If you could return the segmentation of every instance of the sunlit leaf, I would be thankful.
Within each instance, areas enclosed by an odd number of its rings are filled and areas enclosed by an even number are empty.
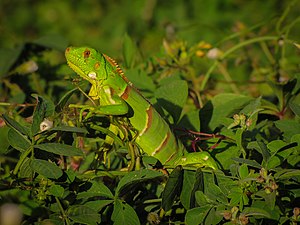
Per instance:
[[[29,128],[22,125],[15,120],[4,114],[3,113],[2,117],[4,120],[7,126],[8,126],[13,129],[21,135],[24,135],[28,137],[32,137],[31,136]]]
[[[114,204],[114,208],[111,219],[114,221],[114,225],[124,225],[122,224],[131,225],[139,225],[140,223],[139,219],[136,213],[133,208],[129,205],[125,203],[123,203],[119,200],[116,200]]]
[[[29,141],[25,135],[23,135],[15,130],[14,129],[10,129],[8,132],[7,137],[9,142],[11,146],[20,151],[23,152],[31,146],[31,142]]]
[[[127,68],[131,68],[133,66],[136,52],[136,47],[133,41],[128,34],[125,34],[123,41],[123,56],[125,61],[125,65]]]
[[[194,171],[190,171],[186,170],[185,172],[184,170],[183,177],[182,190],[180,196],[181,203],[182,203],[185,208],[185,209],[189,209],[191,204],[192,199],[194,199],[194,196],[191,195],[195,193],[193,191],[196,179],[196,175]],[[203,189],[203,184],[202,187]],[[203,180],[202,181],[203,183]]]
[[[68,215],[70,218],[72,220],[77,223],[82,224],[92,225],[96,225],[101,222],[101,218],[97,211],[89,207],[82,205],[74,205],[76,206],[71,206],[68,210]]]
[[[33,146],[36,148],[49,152],[56,154],[67,156],[83,156],[83,153],[81,149],[68,145],[64,144],[54,143],[46,143],[44,144],[40,144]]]
[[[61,112],[67,103],[70,98],[74,93],[78,91],[78,89],[76,88],[73,89],[65,93],[58,103],[55,107],[55,111],[57,112]]]
[[[105,207],[110,205],[115,201],[113,200],[96,200],[94,201],[89,201],[84,204],[86,206],[95,210],[99,212],[101,210]]]
[[[141,170],[136,171],[132,171],[125,175],[120,181],[116,189],[116,195],[121,195],[125,188],[127,188],[132,185],[146,181],[152,179],[158,178],[163,176],[164,175],[160,172],[152,170],[141,169]]]
[[[252,100],[253,99],[247,96],[228,93],[223,93],[225,94],[220,94],[215,96],[212,100],[206,103],[204,107],[200,110],[200,114],[201,124],[202,130],[206,130],[209,129],[213,130],[218,126],[219,126],[224,123],[224,119],[227,117],[233,116],[233,114],[238,112]]]
[[[263,216],[269,218],[270,218],[270,214],[266,211],[262,209],[258,208],[250,207],[246,207],[243,211],[243,213],[247,216]]]
[[[195,208],[188,210],[185,219],[185,223],[188,225],[195,225],[202,224],[211,207],[212,206],[207,205],[206,206]]]
[[[12,49],[0,49],[0,77],[2,77],[6,75],[8,75],[9,70],[16,61],[19,56],[21,53],[23,49],[23,47],[21,44],[19,47]]]
[[[79,133],[87,133],[88,131],[86,129],[78,127],[68,126],[62,126],[64,125],[60,126],[54,127],[50,130],[53,131],[62,131],[66,132]]]
[[[62,176],[63,173],[61,169],[53,163],[43,160],[37,159],[33,159],[30,163],[31,168],[36,172],[39,174],[45,176],[43,177],[57,179]]]
[[[67,46],[68,46],[68,42],[63,36],[55,34],[49,34],[45,36],[43,36],[33,41],[33,43],[40,45],[44,47],[55,49],[62,51],[64,51]]]
[[[155,95],[157,99],[159,104],[171,114],[175,122],[176,123],[177,123],[181,116],[181,111],[182,113],[183,106],[186,102],[188,95],[188,87],[186,82],[181,80],[176,80],[172,82],[163,86],[162,86],[156,90]]]
[[[86,189],[82,190],[77,196],[78,199],[84,198],[97,197],[102,197],[113,198],[113,195],[108,187],[103,184],[103,183],[95,181],[91,181],[93,182],[89,182],[85,184]],[[83,186],[82,188],[84,188]]]
[[[277,120],[279,121],[275,121],[275,123],[276,127],[280,129],[284,136],[287,140],[290,140],[292,136],[300,133],[300,123],[297,123],[293,120]]]
[[[62,186],[58,185],[51,185],[48,190],[49,190],[49,191],[53,196],[58,197],[63,197],[64,192],[64,188]]]
[[[183,173],[182,168],[178,166],[178,167],[175,168],[170,175],[166,184],[164,191],[162,195],[162,208],[166,211],[170,210],[174,202],[176,197],[179,196],[181,190],[183,179]]]

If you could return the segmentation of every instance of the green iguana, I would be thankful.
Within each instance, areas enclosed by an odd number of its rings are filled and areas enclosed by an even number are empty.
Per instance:
[[[175,138],[168,125],[165,121],[149,102],[143,97],[126,77],[121,69],[115,61],[108,56],[88,47],[68,47],[65,52],[65,55],[69,66],[81,77],[89,82],[91,86],[89,93],[90,98],[99,102],[96,107],[88,108],[96,114],[118,116],[123,115],[128,116],[132,127],[138,132],[135,142],[142,151],[158,159],[163,165],[172,166],[182,165],[182,166],[205,167],[210,167],[217,170],[217,164],[207,151],[188,153],[182,143]],[[132,112],[129,116],[129,111]]]

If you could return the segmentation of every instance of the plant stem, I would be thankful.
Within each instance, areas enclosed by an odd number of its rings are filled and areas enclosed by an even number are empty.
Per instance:
[[[229,84],[231,88],[234,93],[238,94],[240,93],[239,90],[235,84],[233,80],[228,72],[228,71],[222,63],[219,63],[218,65],[219,69],[223,75],[225,79]]]
[[[30,146],[26,151],[22,153],[18,162],[13,171],[13,173],[15,176],[18,172],[25,159],[33,150],[33,146]]]
[[[59,197],[55,197],[57,203],[59,208],[66,223],[66,225],[70,225],[70,222],[61,204],[59,199],[57,198]]]
[[[258,42],[273,40],[277,40],[278,38],[278,36],[261,36],[263,37],[259,37],[247,40],[236,45],[229,49],[225,52],[223,54],[220,58],[215,60],[214,62],[210,67],[205,75],[202,83],[200,87],[200,91],[203,91],[210,77],[211,72],[212,73],[219,63],[219,61],[221,61],[223,60],[229,55],[235,51],[245,46]]]

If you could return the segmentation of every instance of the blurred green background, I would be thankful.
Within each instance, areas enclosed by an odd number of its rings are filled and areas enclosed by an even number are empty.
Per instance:
[[[281,16],[284,10],[291,1],[273,0],[264,1],[258,0],[245,1],[241,0],[174,0],[170,1],[164,0],[95,0],[79,1],[71,0],[67,1],[55,0],[0,0],[0,48],[12,48],[21,43],[35,40],[42,37],[53,38],[62,37],[66,40],[66,44],[79,45],[89,45],[115,57],[120,56],[124,34],[128,33],[136,42],[142,54],[146,56],[159,50],[163,39],[183,39],[191,45],[202,40],[211,43],[216,43],[236,30],[243,28],[249,28],[255,25],[261,25],[267,22],[269,26],[263,28],[269,32],[275,28],[269,25]],[[300,5],[298,1],[289,12],[291,21],[299,14]],[[298,33],[289,35],[297,37]]]

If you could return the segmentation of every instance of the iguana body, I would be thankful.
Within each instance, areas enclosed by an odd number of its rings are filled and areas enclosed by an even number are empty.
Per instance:
[[[193,165],[198,167],[207,166],[211,167],[215,169],[216,165],[214,161],[207,152],[187,153],[181,142],[177,141],[166,122],[147,100],[135,89],[114,60],[104,54],[102,54],[91,48],[85,47],[77,48],[73,47],[66,48],[65,55],[69,66],[79,75],[90,82],[92,86],[89,95],[93,100],[99,100],[99,106],[93,109],[94,113],[109,115],[127,115],[132,126],[139,133],[135,140],[138,146],[146,153],[158,159],[163,165]]]

